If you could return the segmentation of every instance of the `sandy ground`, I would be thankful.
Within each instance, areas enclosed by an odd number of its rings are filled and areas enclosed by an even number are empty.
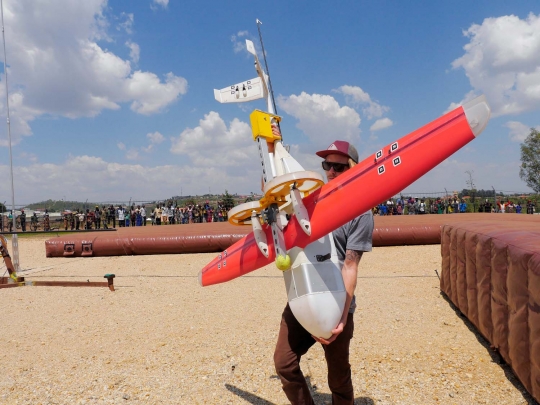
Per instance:
[[[286,404],[272,360],[280,317],[286,298],[282,276],[276,268],[268,267],[223,285],[201,288],[196,281],[198,272],[215,254],[110,257],[106,258],[45,258],[44,237],[19,239],[22,274],[30,280],[79,280],[102,281],[105,273],[115,273],[116,293],[103,288],[27,287],[0,290],[0,304],[3,312],[0,335],[0,404]],[[362,259],[357,292],[358,308],[355,318],[355,335],[350,349],[356,404],[534,404],[509,370],[441,295],[435,270],[440,271],[440,246],[425,246],[376,248]],[[317,405],[331,402],[326,380],[326,369],[322,349],[316,344],[302,360],[302,367],[312,389]]]

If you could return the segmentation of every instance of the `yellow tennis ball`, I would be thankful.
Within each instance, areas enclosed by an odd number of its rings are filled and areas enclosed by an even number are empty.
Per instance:
[[[276,258],[275,263],[278,269],[282,271],[285,271],[289,269],[291,265],[291,260],[289,255],[288,254],[284,256],[280,255],[279,254]]]

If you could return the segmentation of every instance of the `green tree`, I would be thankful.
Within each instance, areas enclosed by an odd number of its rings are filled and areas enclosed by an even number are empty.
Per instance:
[[[7,212],[7,210],[6,206],[2,203],[0,203],[0,213]]]
[[[233,196],[229,194],[227,190],[225,190],[225,192],[221,197],[222,203],[224,207],[228,210],[229,210],[235,206],[235,204]]]
[[[540,193],[540,132],[537,130],[532,128],[530,133],[521,145],[521,161],[522,163],[519,174],[521,179],[532,189],[537,193]]]
[[[190,196],[184,199],[184,206],[186,207],[190,205],[195,206],[196,203],[194,198]]]

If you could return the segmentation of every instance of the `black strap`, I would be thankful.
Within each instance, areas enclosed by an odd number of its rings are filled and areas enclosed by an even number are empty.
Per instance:
[[[330,259],[331,257],[331,253],[329,253],[325,255],[316,255],[316,260],[319,262],[323,262]]]

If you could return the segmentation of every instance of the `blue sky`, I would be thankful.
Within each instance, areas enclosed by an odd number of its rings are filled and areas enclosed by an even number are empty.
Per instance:
[[[405,190],[411,194],[466,189],[470,170],[477,188],[511,191],[530,191],[519,178],[519,146],[531,127],[540,127],[540,4],[536,1],[419,2],[380,1],[302,2],[141,0],[137,1],[4,1],[16,205],[49,199],[104,201],[161,199],[172,195],[235,192],[246,194],[259,191],[260,181],[255,144],[250,138],[249,114],[254,108],[265,109],[263,100],[247,104],[218,104],[213,97],[213,90],[257,76],[243,42],[248,38],[258,44],[256,17],[263,21],[262,31],[285,142],[305,169],[319,170],[320,160],[313,153],[328,146],[335,138],[353,141],[363,159],[381,147],[423,125],[472,96],[485,93],[494,113],[484,134]],[[0,126],[0,177],[9,178],[9,155],[6,124]],[[1,76],[0,114],[5,117],[5,74]],[[0,202],[12,200],[8,181],[0,189]]]

